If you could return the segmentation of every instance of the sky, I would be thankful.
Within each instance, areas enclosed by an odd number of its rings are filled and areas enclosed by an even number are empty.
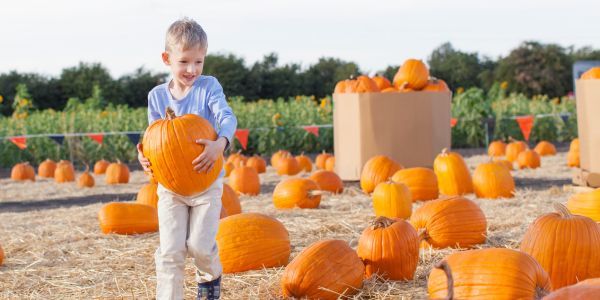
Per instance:
[[[398,65],[408,58],[427,59],[433,49],[448,41],[458,50],[478,53],[495,59],[506,55],[523,41],[530,40],[576,47],[589,46],[600,49],[600,1],[529,0],[477,1],[455,0],[390,1],[264,0],[212,0],[208,1],[156,0],[2,0],[0,7],[0,74],[12,70],[58,76],[63,68],[75,66],[81,61],[102,63],[115,78],[132,72],[141,66],[154,72],[168,72],[160,59],[166,30],[173,21],[185,16],[195,19],[208,33],[209,53],[233,54],[244,59],[248,66],[270,53],[277,52],[280,64],[297,63],[306,68],[322,57],[333,57],[356,62],[365,73],[381,70],[390,65]]]

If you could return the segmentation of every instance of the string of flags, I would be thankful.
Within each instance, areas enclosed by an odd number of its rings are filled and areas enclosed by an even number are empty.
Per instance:
[[[46,137],[50,138],[59,145],[63,144],[65,137],[86,136],[102,146],[105,136],[112,135],[126,135],[135,146],[139,142],[142,132],[132,131],[125,132],[108,132],[86,133],[45,134],[37,134],[2,137],[1,139],[7,139],[22,150],[27,149],[27,140],[31,138]],[[554,117],[559,116],[566,123],[571,113],[562,113],[560,114],[545,114],[507,117],[501,119],[514,119],[518,124],[526,141],[528,141],[536,118]],[[240,143],[243,149],[247,150],[248,138],[251,130],[256,131],[276,129],[281,130],[286,129],[282,127],[261,127],[259,128],[251,128],[237,129],[235,133],[235,137]],[[310,125],[298,126],[295,128],[301,128],[309,134],[319,137],[319,128],[332,128],[333,124],[323,124],[321,125]],[[495,118],[488,118],[484,120],[489,135],[492,136],[495,124]],[[451,118],[450,125],[453,129],[460,121],[470,121],[467,119]]]

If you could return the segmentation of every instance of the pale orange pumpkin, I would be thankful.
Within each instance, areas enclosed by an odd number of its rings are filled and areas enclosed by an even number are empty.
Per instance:
[[[579,193],[574,195],[568,200],[566,205],[570,212],[577,215],[585,216],[590,218],[596,222],[600,222],[600,187],[590,192],[583,193]]]
[[[406,219],[410,217],[412,212],[412,199],[410,191],[405,184],[391,181],[387,181],[378,184],[372,195],[374,212],[376,216],[382,216],[390,218],[397,218]]]
[[[323,170],[318,170],[308,178],[316,182],[320,190],[331,192],[335,194],[343,192],[344,186],[343,182],[339,176],[335,173],[331,171]]]
[[[515,183],[510,171],[507,167],[497,163],[491,162],[479,164],[473,174],[473,185],[475,193],[479,198],[488,198],[492,199],[499,198],[510,198],[514,197],[515,187]]]
[[[421,60],[411,59],[407,59],[398,70],[394,77],[393,82],[396,87],[399,88],[403,87],[408,88],[415,90],[420,90],[424,88],[428,83],[429,77],[429,72],[425,64]]]
[[[28,161],[23,163],[19,163],[13,166],[11,170],[11,179],[17,181],[21,181],[28,180],[35,181],[35,171]]]
[[[579,147],[580,149],[579,143],[579,139],[575,137],[570,144],[570,148],[568,153],[567,156],[567,165],[570,167],[580,167],[580,152]]]
[[[151,163],[150,167],[156,180],[167,189],[183,196],[195,195],[204,191],[218,178],[223,166],[222,154],[220,153],[209,172],[199,172],[195,171],[191,162],[199,156],[204,150],[205,146],[195,142],[203,138],[214,141],[218,138],[215,130],[209,122],[201,117],[193,114],[188,114],[181,116],[176,116],[173,110],[169,107],[166,112],[166,118],[154,121],[145,131],[143,139],[143,154]]]
[[[346,93],[347,85],[349,85],[350,80],[342,80],[338,82],[337,83],[334,89],[334,93]]]
[[[65,160],[62,160],[57,163],[57,165],[54,178],[56,183],[62,183],[75,181],[75,173],[73,164],[69,161]]]
[[[530,255],[538,261],[550,277],[553,289],[571,285],[589,278],[600,277],[600,256],[598,252],[600,248],[600,227],[590,218],[583,216],[572,215],[564,205],[555,202],[554,206],[557,213],[548,213],[537,218],[529,227],[524,235],[520,246],[520,250]]]
[[[260,179],[258,174],[254,168],[246,166],[242,166],[234,169],[229,176],[229,180],[228,184],[237,192],[241,194],[250,195],[258,195],[260,192]]]
[[[330,171],[335,171],[335,156],[330,156],[326,161],[325,166],[325,170]]]
[[[526,150],[521,152],[518,156],[517,163],[520,169],[528,168],[533,169],[537,168],[541,166],[541,161],[540,157],[538,153],[532,150]]]
[[[371,158],[366,162],[362,170],[360,180],[360,185],[362,190],[366,193],[371,193],[379,183],[387,181],[392,175],[403,167],[388,156],[383,155],[379,155]]]
[[[592,67],[581,75],[580,79],[587,80],[591,80],[600,79],[600,67]]]
[[[106,234],[110,233],[125,234],[138,234],[150,232],[156,232],[158,229],[158,216],[157,209],[148,205],[136,203],[116,202],[111,202],[103,206],[98,213],[98,217],[100,225],[101,231]]]
[[[108,184],[124,184],[129,182],[130,173],[127,165],[119,161],[115,163],[111,163],[108,167],[105,174],[105,182]]]
[[[303,208],[316,208],[319,206],[321,199],[321,192],[319,192],[319,187],[312,179],[298,178],[289,178],[291,179],[286,179],[277,184],[273,192],[273,203],[276,208],[287,209],[296,207]]]
[[[503,248],[488,248],[456,252],[447,256],[441,261],[437,263],[428,276],[428,289],[429,299],[488,299],[501,300],[524,299],[539,299],[550,291],[551,283],[547,274],[537,262],[530,256],[520,251]]]
[[[441,194],[451,196],[467,194],[473,192],[473,188],[471,176],[468,168],[464,160],[460,154],[443,149],[441,154],[436,157],[434,161],[434,171],[437,177],[438,181],[439,190]]]
[[[276,219],[268,216],[257,213],[240,213],[223,218],[220,222],[216,237],[218,251],[221,264],[223,268],[223,272],[227,274],[267,268],[285,266],[288,262],[291,249],[289,234],[284,225]]]
[[[256,169],[257,173],[265,173],[266,171],[266,161],[261,157],[257,155],[255,155],[247,159],[246,165],[250,167],[252,167]]]
[[[41,163],[38,167],[38,176],[44,178],[54,178],[54,173],[56,169],[57,164],[52,160],[51,159],[47,159]]]
[[[228,184],[223,184],[223,191],[221,200],[223,209],[222,210],[223,216],[222,214],[221,218],[232,215],[239,214],[242,212],[241,204],[237,194]]]
[[[551,143],[547,141],[542,141],[538,143],[534,149],[534,151],[538,153],[541,156],[549,156],[556,155],[556,150],[555,146]]]
[[[474,247],[479,244],[485,243],[487,232],[487,223],[486,218],[483,212],[476,203],[468,199],[460,197],[454,197],[429,201],[415,211],[410,218],[410,222],[420,234],[422,238],[422,246],[425,247],[431,246],[435,248],[444,248],[448,247],[469,248]]]
[[[140,188],[140,189],[137,194],[136,199],[136,203],[148,205],[157,208],[158,202],[158,197],[157,193],[158,185],[157,183],[149,183]]]
[[[408,222],[400,219],[391,219],[383,217],[378,217],[373,221],[371,226],[367,227],[362,233],[359,239],[357,249],[357,253],[364,263],[367,278],[376,273],[384,279],[395,280],[412,280],[417,267],[419,256],[419,244],[420,240],[416,231]]]
[[[326,166],[326,160],[333,155],[325,152],[320,153],[322,154],[317,155],[315,162],[316,166],[316,168],[321,170],[325,170]]]
[[[101,159],[94,164],[94,174],[101,175],[101,174],[105,174],[106,170],[110,164],[111,163],[103,159]]]
[[[310,158],[302,153],[302,154],[295,157],[302,171],[307,172],[311,172],[312,170],[312,162]]]
[[[365,270],[364,264],[353,249],[345,241],[337,240],[323,240],[315,243],[306,248],[291,261],[286,267],[281,278],[281,285],[284,297],[332,300],[341,297],[347,298],[358,292],[362,286]]]
[[[375,75],[377,76],[372,77],[372,79],[375,83],[380,91],[384,90],[384,89],[392,87],[392,85],[390,81],[385,77],[380,75]]]
[[[413,202],[421,200],[422,201],[436,199],[438,198],[439,194],[437,177],[432,169],[417,167],[413,168],[402,169],[393,174],[391,179],[392,181],[405,184],[410,190]]]
[[[494,157],[496,157],[505,156],[506,152],[506,145],[504,142],[500,141],[494,141],[488,145],[488,155]]]
[[[225,176],[226,177],[228,177],[235,168],[234,164],[230,162],[228,162],[224,164]]]
[[[506,152],[505,150],[506,155],[506,159],[511,162],[515,162],[517,159],[519,154],[524,151],[530,148],[528,146],[525,142],[521,141],[513,141],[506,146]]]
[[[89,173],[89,167],[86,163],[86,168],[85,170],[80,176],[77,183],[79,187],[85,187],[89,188],[94,187],[95,183],[95,180],[93,176]]]

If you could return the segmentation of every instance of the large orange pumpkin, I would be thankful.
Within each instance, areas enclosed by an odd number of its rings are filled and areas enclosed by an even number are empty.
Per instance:
[[[506,153],[506,145],[504,142],[500,141],[494,141],[488,145],[488,155],[491,156],[495,157],[504,156]]]
[[[200,139],[217,140],[217,135],[211,124],[201,117],[193,114],[187,114],[176,118],[174,111],[169,106],[166,113],[166,118],[154,121],[146,130],[143,139],[143,155],[149,159],[154,176],[160,184],[179,195],[188,196],[200,193],[207,189],[218,177],[223,167],[223,159],[220,153],[211,170],[207,172],[200,172],[194,171],[192,163],[204,150],[204,146],[195,142]]]
[[[437,178],[432,169],[417,167],[413,168],[402,169],[393,174],[391,179],[392,181],[405,184],[410,190],[413,202],[420,200],[427,200],[438,199],[439,194]]]
[[[395,86],[399,88],[404,87],[410,88],[416,90],[420,90],[424,88],[428,83],[429,77],[429,72],[427,68],[424,63],[420,60],[412,59],[407,59],[398,70],[394,77],[393,82]]]
[[[573,195],[568,201],[566,205],[570,212],[577,215],[585,216],[590,218],[596,222],[600,222],[600,188],[586,193],[581,193]]]
[[[319,206],[321,199],[321,194],[319,191],[319,187],[312,179],[298,178],[292,178],[281,181],[277,184],[273,192],[273,203],[276,208],[292,208],[296,206],[300,208],[316,208]]]
[[[275,218],[257,213],[240,213],[223,218],[220,222],[216,238],[220,259],[224,273],[231,273],[242,272],[250,270],[260,270],[265,268],[285,266],[288,262],[291,249],[289,234],[284,225]]]
[[[362,259],[365,265],[366,277],[370,277],[374,274],[379,274],[382,278],[392,280],[412,280],[416,269],[419,258],[419,238],[414,228],[407,221],[395,219],[390,219],[383,217],[379,217],[373,221],[372,226],[367,227],[362,233],[358,241],[357,252],[358,256]]]
[[[388,156],[383,155],[379,155],[373,157],[366,162],[362,170],[360,180],[360,185],[362,189],[365,193],[371,193],[379,183],[387,181],[392,175],[403,167]]]
[[[229,176],[229,184],[236,192],[247,195],[258,195],[260,192],[260,179],[255,169],[251,167],[246,166],[242,166],[234,169]]]
[[[589,299],[600,299],[600,278],[594,278],[581,281],[576,284],[569,286],[561,288],[555,291],[547,296],[542,299],[544,300],[559,300],[582,299],[580,300]]]
[[[520,251],[503,248],[482,249],[463,251],[448,255],[442,261],[437,263],[430,273],[428,279],[428,293],[430,299],[492,299],[496,300],[529,299],[539,299],[551,290],[551,284],[547,274],[537,262],[530,256]]]
[[[451,91],[450,90],[445,81],[441,79],[438,79],[434,77],[431,77],[428,82],[428,83],[423,89],[423,91],[445,92]]]
[[[23,163],[19,163],[13,166],[11,170],[11,179],[17,181],[21,181],[28,180],[35,181],[35,171],[33,167],[28,163],[30,162],[25,162]]]
[[[138,191],[136,198],[136,203],[138,203],[148,205],[157,208],[158,202],[158,197],[157,192],[158,184],[154,183],[149,183],[145,185]]]
[[[457,247],[462,248],[470,248],[485,242],[487,233],[487,223],[486,218],[483,212],[476,203],[468,199],[460,197],[439,199],[426,202],[414,212],[410,219],[410,223],[419,231],[423,239],[423,247],[431,246],[435,248]]]
[[[525,233],[519,249],[530,255],[538,261],[551,278],[553,290],[577,283],[578,281],[596,277],[600,277],[600,233],[600,227],[590,218],[583,216],[572,215],[563,204],[555,203],[555,208],[558,213],[548,213],[537,218],[529,227]]]
[[[536,152],[532,150],[526,150],[521,152],[518,156],[517,163],[520,169],[528,168],[533,169],[540,167],[541,163],[540,155]]]
[[[338,240],[323,240],[313,244],[306,248],[292,260],[285,269],[281,278],[281,284],[284,296],[289,297],[315,299],[338,299],[338,297],[349,297],[356,293],[362,287],[365,270],[364,264],[353,249],[344,241]]]
[[[109,162],[103,159],[101,159],[94,164],[94,174],[101,175],[101,174],[105,174],[106,170],[110,164]]]
[[[320,153],[322,154],[317,155],[315,162],[317,170],[318,169],[324,170],[326,167],[326,162],[329,157],[333,157],[331,156],[333,155],[325,152]]]
[[[318,170],[308,178],[316,182],[320,190],[331,192],[335,194],[343,192],[344,186],[343,182],[339,176],[335,173],[331,171],[323,170]]]
[[[461,195],[471,193],[473,192],[473,188],[471,176],[468,168],[464,160],[461,155],[455,152],[450,152],[446,149],[443,149],[442,153],[437,156],[434,161],[434,171],[437,177],[438,181],[439,190],[441,194],[452,196],[457,195]]]
[[[54,178],[54,173],[57,165],[54,161],[50,159],[47,159],[41,163],[38,167],[38,176],[44,178]]]
[[[387,181],[378,184],[372,195],[374,212],[376,216],[382,216],[390,218],[398,218],[405,219],[409,218],[412,212],[412,199],[410,191],[405,184],[391,181]]]
[[[246,166],[252,167],[256,169],[257,173],[265,173],[266,171],[266,161],[261,157],[257,155],[255,155],[247,159]]]
[[[242,213],[241,205],[240,201],[235,191],[227,184],[223,184],[223,191],[221,200],[223,209],[222,212],[224,214],[222,217],[238,214]]]
[[[54,175],[55,182],[59,183],[70,182],[75,180],[75,173],[73,164],[69,161],[65,160],[62,160],[57,163],[57,166],[55,172],[55,177]]]
[[[79,187],[85,187],[89,188],[94,187],[95,183],[95,180],[93,176],[89,173],[89,167],[86,163],[86,168],[85,170],[80,176],[77,183]]]
[[[385,77],[380,75],[375,75],[377,76],[372,77],[372,79],[375,83],[380,91],[384,90],[384,89],[392,87],[392,85],[390,81]]]
[[[156,208],[146,205],[137,203],[111,202],[103,206],[98,213],[98,217],[100,224],[101,231],[106,234],[110,233],[125,234],[137,234],[151,232],[156,232],[158,229],[158,214]]]
[[[519,154],[524,151],[530,148],[528,146],[525,142],[521,141],[513,141],[506,146],[506,152],[505,150],[506,155],[506,159],[511,162],[515,162],[517,159]]]
[[[473,175],[473,185],[475,193],[479,198],[488,198],[492,199],[499,198],[510,198],[514,197],[515,187],[515,183],[510,171],[507,167],[495,162],[489,162],[478,165]]]
[[[110,164],[107,169],[105,175],[105,182],[108,184],[124,184],[129,182],[129,178],[130,174],[129,169],[127,165],[118,161],[118,162]]]
[[[541,156],[548,156],[555,155],[557,151],[556,150],[555,146],[551,143],[547,141],[542,141],[538,143],[534,149],[534,151],[538,153]]]
[[[302,171],[307,172],[311,172],[312,170],[312,162],[310,158],[302,153],[302,154],[295,157]]]
[[[600,67],[592,67],[581,75],[580,79],[587,80],[600,79]]]

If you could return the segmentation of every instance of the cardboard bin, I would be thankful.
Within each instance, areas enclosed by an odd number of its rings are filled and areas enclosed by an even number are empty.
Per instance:
[[[451,144],[451,130],[450,126],[451,112],[451,92],[420,92],[394,93],[346,93],[333,95],[334,107],[333,106],[335,170],[342,180],[354,181],[359,180],[362,168],[369,159],[376,155],[386,155],[392,158],[405,167],[432,167],[435,157],[445,148],[449,148]]]
[[[577,111],[578,133],[580,144],[580,173],[575,175],[574,182],[580,185],[595,187],[600,187],[600,117],[600,80],[576,80],[576,99]]]

